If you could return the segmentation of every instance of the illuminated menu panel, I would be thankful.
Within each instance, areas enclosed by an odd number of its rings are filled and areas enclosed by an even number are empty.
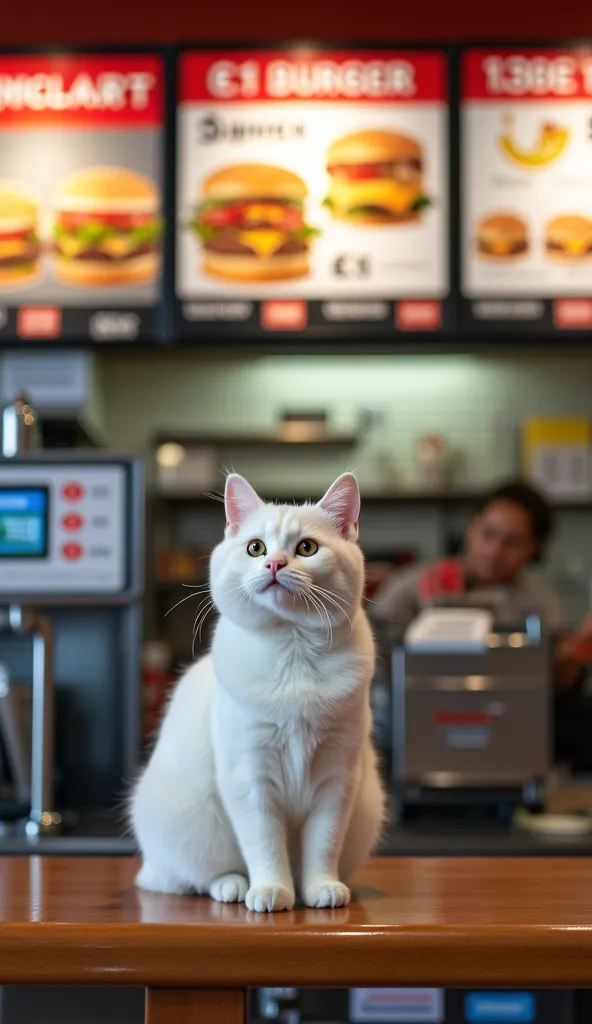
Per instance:
[[[179,55],[177,82],[176,251],[175,291],[176,335],[186,340],[230,334],[249,338],[271,334],[295,334],[324,337],[374,333],[391,336],[397,332],[440,332],[450,327],[449,238],[449,113],[448,58],[443,51],[363,50],[315,51],[295,50],[252,50],[186,51]]]
[[[479,47],[464,51],[461,70],[461,286],[464,324],[474,328],[543,332],[588,331],[592,325],[592,49],[577,47],[569,49]]]
[[[162,303],[161,277],[164,92],[164,58],[156,53],[29,53],[0,55],[0,341],[129,341],[154,339],[161,331]]]

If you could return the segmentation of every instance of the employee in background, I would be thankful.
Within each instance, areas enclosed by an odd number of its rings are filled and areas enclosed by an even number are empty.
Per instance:
[[[528,566],[540,559],[553,528],[553,516],[550,506],[536,490],[521,482],[510,482],[495,489],[482,499],[466,530],[464,554],[459,558],[402,571],[390,577],[375,596],[371,612],[374,618],[388,622],[400,638],[422,608],[442,602],[450,604],[454,595],[491,589],[501,607],[498,615],[506,624],[519,624],[530,614],[538,615],[544,630],[556,639],[555,683],[557,692],[556,713],[557,757],[562,760],[570,759],[579,770],[592,770],[592,699],[585,697],[582,687],[585,664],[592,646],[592,614],[587,616],[575,634],[568,636],[559,600],[553,590],[528,571]]]

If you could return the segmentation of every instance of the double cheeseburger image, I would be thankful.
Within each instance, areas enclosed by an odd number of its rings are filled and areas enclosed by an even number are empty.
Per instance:
[[[573,261],[590,259],[592,255],[592,220],[580,215],[561,215],[549,221],[546,226],[545,237],[545,248],[547,257],[556,260],[564,260]]]
[[[140,174],[122,167],[99,166],[87,168],[69,176],[64,182],[56,198],[54,234],[55,257],[54,272],[57,279],[68,285],[93,287],[141,284],[152,280],[159,274],[161,222],[159,215],[160,199],[158,190],[154,182]]]
[[[512,213],[500,212],[485,216],[478,222],[476,230],[475,247],[477,253],[480,257],[493,260],[506,260],[526,255],[530,246],[527,223],[520,217]]]
[[[303,276],[309,272],[309,245],[317,230],[305,223],[303,206],[308,187],[299,176],[286,169],[270,165],[253,163],[228,166],[215,172],[203,183],[203,198],[190,225],[203,245],[203,269],[208,274],[229,280],[244,282],[282,280]]]
[[[431,200],[424,194],[424,159],[421,145],[413,138],[404,134],[386,131],[364,131],[345,136],[335,141],[329,148],[327,154],[327,170],[330,177],[330,186],[324,204],[336,219],[359,225],[389,225],[417,221]]]
[[[33,282],[38,275],[40,247],[38,235],[38,220],[39,212],[37,204],[30,195],[16,183],[2,179],[0,183],[0,288],[17,288]]]

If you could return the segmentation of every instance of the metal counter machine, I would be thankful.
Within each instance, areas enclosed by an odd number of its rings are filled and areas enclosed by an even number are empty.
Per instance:
[[[551,643],[542,633],[538,617],[529,618],[522,629],[503,630],[495,626],[492,612],[475,608],[425,609],[407,632],[403,644],[394,648],[392,659],[393,783],[402,816],[421,807],[465,803],[477,805],[523,805],[537,810],[544,803],[544,783],[551,765]]]
[[[71,828],[84,829],[83,818],[108,819],[124,796],[124,785],[138,764],[140,744],[140,669],[143,544],[143,485],[141,464],[132,458],[75,450],[50,452],[31,452],[0,458],[0,826],[5,830],[15,823],[32,839]]]

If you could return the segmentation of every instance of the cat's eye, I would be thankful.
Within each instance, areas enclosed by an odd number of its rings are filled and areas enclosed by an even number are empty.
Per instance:
[[[248,554],[252,557],[259,557],[263,556],[267,554],[267,550],[262,540],[255,539],[250,541],[247,547]]]
[[[309,557],[315,554],[319,549],[317,542],[308,538],[302,540],[298,545],[296,549],[296,554],[303,557]]]

